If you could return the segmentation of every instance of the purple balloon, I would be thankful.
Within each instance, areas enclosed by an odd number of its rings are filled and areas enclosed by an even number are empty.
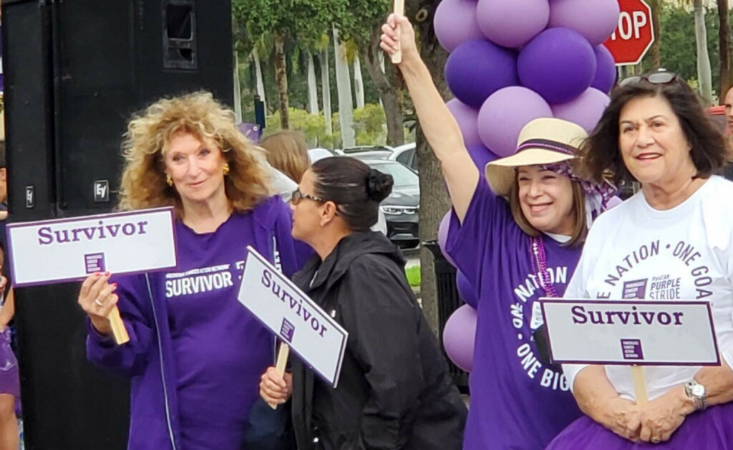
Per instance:
[[[477,292],[460,270],[456,274],[456,280],[457,290],[460,296],[464,301],[468,305],[475,309],[477,308],[478,297]]]
[[[523,127],[532,120],[545,117],[553,117],[551,109],[547,102],[539,95],[531,90],[523,87],[509,87],[498,91],[488,98],[480,110],[478,120],[479,134],[484,145],[489,148],[501,158],[515,153],[519,135]]]
[[[466,146],[470,146],[482,143],[481,142],[478,132],[478,110],[471,107],[463,103],[457,99],[452,99],[447,102],[446,105],[456,120],[462,133],[464,142]]]
[[[467,149],[473,161],[479,170],[480,174],[483,176],[486,166],[490,162],[500,158],[490,150],[483,145],[484,144],[479,143],[471,146],[468,146]]]
[[[547,0],[478,0],[477,15],[479,26],[485,36],[498,45],[510,48],[517,48],[527,43],[547,26],[550,14],[550,6]]]
[[[615,83],[617,74],[615,62],[611,53],[604,45],[599,45],[594,48],[597,64],[596,73],[590,87],[595,88],[604,93],[609,94]]]
[[[578,96],[590,86],[596,72],[596,59],[594,49],[583,36],[576,32],[565,28],[552,28],[543,32],[531,41],[520,53],[517,64],[518,73],[522,85],[537,92],[549,103],[565,103]]]
[[[616,196],[610,198],[606,206],[606,210],[609,210],[623,203],[623,201],[620,197]]]
[[[475,341],[475,337],[477,324],[477,313],[475,309],[468,305],[463,305],[452,313],[447,322],[443,331],[443,344],[447,355],[455,365],[467,372],[471,372],[473,367]]]
[[[476,12],[477,4],[475,0],[442,0],[435,11],[434,26],[436,36],[441,45],[446,51],[451,52],[459,45],[465,41],[485,38],[479,27]]]
[[[472,40],[459,45],[448,57],[445,68],[446,82],[456,98],[466,104],[478,109],[488,97],[496,91],[505,87],[519,84],[516,69],[516,56],[515,52],[500,47],[486,40]]]
[[[551,106],[554,117],[578,124],[590,134],[598,123],[605,109],[608,105],[610,101],[609,97],[602,92],[594,88],[589,88],[579,96],[567,103]]]
[[[550,20],[547,27],[552,28],[564,27],[576,31],[584,36],[591,45],[599,45],[605,42],[611,36],[618,25],[618,18],[620,11],[618,0],[551,0],[550,5]]]
[[[443,218],[440,223],[438,231],[438,244],[441,250],[443,255],[449,263],[455,267],[456,265],[452,258],[448,254],[446,250],[446,246],[448,233],[449,229],[451,216],[450,210]]]

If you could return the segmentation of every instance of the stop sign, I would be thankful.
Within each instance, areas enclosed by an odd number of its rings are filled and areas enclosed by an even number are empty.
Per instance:
[[[610,51],[617,65],[633,65],[639,63],[654,41],[651,8],[644,0],[619,0],[620,14],[617,28],[611,37],[604,44]]]

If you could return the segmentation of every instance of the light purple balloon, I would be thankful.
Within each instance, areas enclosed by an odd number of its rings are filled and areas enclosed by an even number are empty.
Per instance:
[[[611,53],[604,45],[599,45],[594,48],[597,63],[596,74],[590,86],[604,93],[609,94],[615,83],[617,74],[615,62]]]
[[[509,87],[498,91],[488,98],[480,110],[478,118],[479,134],[484,145],[493,151],[499,158],[515,154],[518,138],[522,128],[531,121],[538,118],[553,117],[551,109],[547,102],[538,94],[529,89],[522,87]]]
[[[446,105],[456,120],[462,133],[464,142],[466,146],[470,146],[482,143],[481,142],[478,132],[478,110],[471,107],[454,98],[448,101]]]
[[[548,28],[564,27],[576,31],[585,37],[593,46],[602,44],[609,38],[617,27],[620,11],[618,0],[551,0],[550,5],[550,15]]]
[[[477,8],[478,23],[484,35],[496,44],[510,48],[517,48],[527,43],[547,26],[550,14],[550,6],[547,0],[479,0]]]
[[[565,103],[575,98],[589,87],[596,73],[596,58],[593,48],[583,36],[576,32],[565,28],[553,28],[542,32],[523,48],[517,60],[517,69],[522,85],[537,92],[549,103]]]
[[[456,265],[452,258],[448,254],[446,250],[446,246],[448,233],[449,229],[451,216],[451,212],[446,213],[440,223],[438,231],[438,244],[441,250],[443,255],[449,263],[455,267]]]
[[[623,203],[623,201],[620,197],[616,196],[610,198],[606,206],[606,210],[610,210],[610,209],[614,208],[622,203]]]
[[[442,0],[435,11],[434,26],[436,36],[441,45],[446,51],[451,52],[459,45],[466,41],[476,39],[483,39],[484,36],[479,27],[476,12],[477,4],[475,0]]]
[[[481,143],[479,143],[471,146],[467,146],[467,149],[471,158],[479,170],[480,174],[483,176],[485,171],[486,165],[490,162],[495,160],[499,158],[499,157]]]
[[[504,48],[484,39],[467,41],[458,46],[448,57],[445,67],[445,73],[446,83],[457,99],[472,107],[479,108],[490,95],[501,88],[519,84],[516,68],[516,52]]]
[[[585,129],[589,134],[594,130],[610,100],[608,96],[602,92],[594,88],[589,88],[579,96],[570,102],[551,106],[554,117],[575,123]]]
[[[473,367],[474,357],[475,339],[477,324],[477,311],[469,305],[462,305],[451,314],[443,330],[443,344],[447,355],[455,365],[467,372],[471,372]]]
[[[464,301],[468,305],[475,309],[477,308],[478,297],[477,293],[475,289],[470,283],[463,273],[459,270],[456,275],[456,282],[457,290],[460,296]]]

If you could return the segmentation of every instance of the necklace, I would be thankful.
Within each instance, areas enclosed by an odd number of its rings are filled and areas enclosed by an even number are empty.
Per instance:
[[[533,236],[531,240],[532,269],[538,274],[539,282],[548,297],[560,297],[552,284],[549,273],[547,270],[547,258],[544,244],[540,236]]]

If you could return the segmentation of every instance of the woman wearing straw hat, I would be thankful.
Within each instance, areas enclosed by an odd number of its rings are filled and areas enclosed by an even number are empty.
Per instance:
[[[571,165],[578,147],[587,136],[582,127],[557,119],[537,119],[522,130],[516,155],[489,163],[486,172],[487,183],[483,182],[465,147],[459,127],[443,101],[416,49],[412,27],[405,18],[392,15],[383,27],[381,48],[392,53],[399,46],[402,52],[401,70],[411,95],[423,130],[441,165],[453,206],[447,242],[447,251],[478,293],[478,318],[473,371],[470,380],[471,404],[463,448],[467,450],[542,449],[566,426],[581,415],[560,369],[540,361],[532,333],[543,323],[537,299],[541,297],[562,295],[579,259],[588,227],[613,192],[609,185],[588,183],[576,176]],[[398,23],[401,31],[399,39],[396,30]]]

